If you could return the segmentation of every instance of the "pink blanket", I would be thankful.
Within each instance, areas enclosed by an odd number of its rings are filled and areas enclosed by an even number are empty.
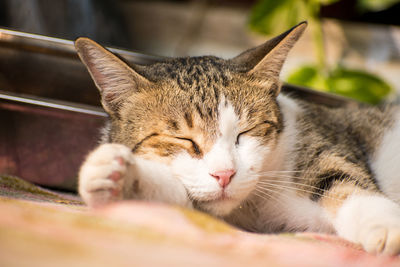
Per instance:
[[[387,257],[368,254],[359,247],[336,237],[309,233],[271,235],[249,234],[241,231],[199,212],[159,204],[139,202],[125,202],[112,205],[93,211],[86,208],[77,197],[45,190],[14,177],[0,176],[0,266],[178,266],[313,266],[400,266],[400,257]]]

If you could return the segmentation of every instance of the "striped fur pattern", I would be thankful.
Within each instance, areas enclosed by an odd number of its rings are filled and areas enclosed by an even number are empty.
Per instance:
[[[110,116],[110,121],[104,129],[103,144],[90,153],[80,170],[79,192],[88,205],[95,206],[123,199],[135,199],[165,202],[202,210],[244,229],[256,232],[299,231],[317,231],[337,234],[354,242],[362,244],[367,251],[394,255],[400,252],[400,158],[400,109],[395,106],[381,108],[356,105],[335,109],[300,101],[280,93],[279,73],[289,51],[305,29],[306,23],[301,24],[258,47],[251,49],[232,59],[226,60],[211,56],[169,59],[149,66],[129,66],[90,39],[81,38],[76,41],[77,51],[100,91],[103,106]]]

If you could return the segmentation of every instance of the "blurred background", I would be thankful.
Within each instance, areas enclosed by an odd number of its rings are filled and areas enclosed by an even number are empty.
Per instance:
[[[72,40],[80,36],[87,36],[105,45],[124,48],[144,53],[163,56],[185,56],[210,54],[228,58],[236,55],[244,50],[263,42],[272,36],[279,34],[301,21],[308,20],[310,25],[305,35],[292,52],[282,74],[282,79],[291,83],[314,88],[323,91],[336,93],[370,103],[377,103],[386,97],[392,98],[400,89],[400,0],[208,0],[143,1],[131,0],[0,0],[0,27]]]

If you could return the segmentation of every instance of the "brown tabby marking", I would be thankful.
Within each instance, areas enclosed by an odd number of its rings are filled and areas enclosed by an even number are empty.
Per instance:
[[[381,109],[361,106],[353,109],[332,109],[307,103],[303,108],[304,112],[299,120],[299,124],[301,133],[301,141],[297,144],[296,170],[302,171],[302,176],[297,178],[297,182],[305,182],[305,186],[315,186],[321,189],[315,191],[311,198],[317,201],[323,193],[328,191],[336,182],[352,184],[366,190],[377,191],[379,190],[372,171],[369,166],[369,160],[380,143],[384,133],[393,123],[393,119],[392,115],[396,109],[395,107],[388,107]]]

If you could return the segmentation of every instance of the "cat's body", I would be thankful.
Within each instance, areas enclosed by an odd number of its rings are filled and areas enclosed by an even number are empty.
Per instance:
[[[330,198],[325,192],[343,183],[352,185],[375,192],[383,188],[376,176],[375,166],[377,161],[382,161],[382,154],[386,155],[387,151],[379,151],[386,132],[393,127],[395,114],[400,112],[397,107],[387,107],[383,109],[356,106],[352,105],[344,108],[330,108],[297,100],[281,95],[277,99],[283,115],[284,127],[281,143],[290,144],[280,162],[285,162],[286,166],[274,169],[280,164],[274,164],[266,170],[263,179],[267,188],[276,192],[263,191],[271,196],[268,201],[262,201],[259,214],[244,214],[242,222],[235,221],[236,213],[226,219],[249,230],[261,232],[286,231],[329,231],[334,232],[329,216],[321,205],[321,201],[325,202],[327,206],[336,204],[338,196],[334,195]],[[394,145],[397,140],[390,138],[384,142]],[[263,196],[262,192],[257,192],[259,199]],[[254,227],[251,222],[257,222]],[[396,135],[400,136],[400,130]]]
[[[306,26],[301,24],[261,46],[246,52],[231,60],[208,57],[174,59],[148,66],[135,66],[131,69],[117,58],[88,39],[79,39],[76,44],[79,55],[88,68],[102,95],[102,102],[111,119],[104,131],[104,143],[89,155],[80,172],[80,193],[85,201],[92,206],[124,199],[139,199],[166,202],[199,209],[219,217],[236,226],[254,232],[305,231],[335,232],[343,237],[361,244],[369,251],[396,254],[400,251],[400,184],[400,113],[399,107],[376,108],[355,106],[333,109],[292,99],[279,93],[279,72],[287,54]]]

